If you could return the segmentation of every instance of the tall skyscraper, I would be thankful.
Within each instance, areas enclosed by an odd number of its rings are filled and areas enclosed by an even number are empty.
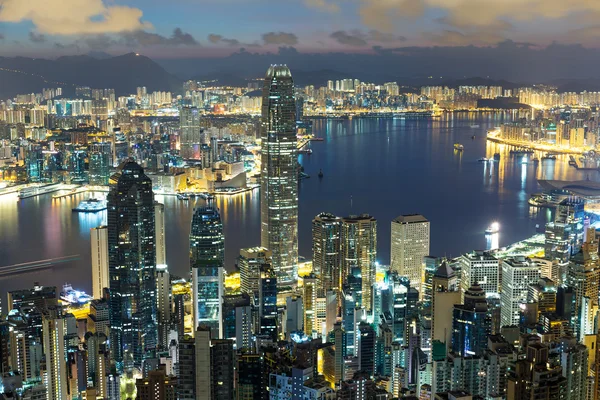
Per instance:
[[[201,324],[211,327],[212,338],[222,338],[222,297],[224,293],[224,278],[223,274],[224,252],[224,242],[223,227],[220,215],[216,208],[211,206],[196,209],[192,221],[190,239],[190,257],[192,288],[193,298],[192,302],[194,327],[196,328]]]
[[[103,295],[103,289],[109,287],[109,269],[108,246],[108,228],[106,225],[90,229],[91,246],[92,276],[92,294],[94,299],[100,299]]]
[[[371,310],[372,304],[372,293],[376,275],[377,233],[377,221],[374,217],[364,214],[359,216],[353,215],[343,219],[341,237],[342,268],[344,276],[347,277],[351,275],[355,276],[354,270],[357,269],[361,278],[361,302],[363,307],[367,310]]]
[[[44,351],[46,358],[46,374],[47,400],[66,400],[69,398],[67,384],[67,370],[65,340],[65,323],[60,313],[60,309],[57,308],[49,310],[43,314],[43,335]]]
[[[180,154],[183,159],[200,159],[200,149],[202,142],[201,138],[202,134],[200,123],[200,117],[199,110],[195,107],[182,107],[180,110]]]
[[[320,277],[322,287],[324,291],[333,290],[341,291],[342,287],[341,259],[340,255],[341,249],[341,228],[342,222],[340,218],[328,213],[321,213],[314,218],[312,224],[313,272]]]
[[[272,252],[267,249],[259,247],[240,249],[240,255],[238,259],[238,263],[240,271],[240,289],[242,293],[246,293],[250,298],[253,305],[258,306],[259,300],[259,293],[261,270],[265,267],[270,267],[272,262]]]
[[[428,220],[421,215],[415,214],[410,215],[402,215],[393,220],[391,224],[391,266],[392,270],[396,271],[402,276],[409,277],[411,286],[422,292],[421,286],[423,282],[425,273],[424,262],[425,256],[429,255],[430,237],[430,224]]]
[[[108,229],[110,296],[111,354],[119,370],[140,365],[144,354],[155,349],[157,342],[156,315],[156,266],[155,231],[155,209],[152,182],[144,173],[143,168],[133,161],[125,161],[119,167],[118,171],[111,179],[111,187],[108,196]]]
[[[286,284],[297,281],[298,255],[298,171],[295,105],[293,80],[288,66],[276,65],[269,68],[266,75],[263,88],[262,114],[261,193],[261,246],[272,251],[273,267],[280,284]]]

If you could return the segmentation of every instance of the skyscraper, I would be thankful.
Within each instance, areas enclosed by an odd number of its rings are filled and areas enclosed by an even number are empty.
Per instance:
[[[527,302],[528,289],[530,285],[536,284],[540,277],[540,271],[538,265],[527,258],[519,256],[514,258],[506,259],[502,261],[502,282],[501,305],[501,326],[519,325],[519,321],[520,305]]]
[[[372,290],[375,283],[376,267],[377,241],[377,222],[375,218],[366,214],[358,216],[354,215],[343,218],[342,225],[341,239],[342,265],[343,274],[347,277],[353,274],[353,270],[358,269],[361,280],[361,304],[367,310],[371,310],[372,304]]]
[[[180,110],[180,154],[183,159],[200,159],[201,134],[200,117],[199,110],[195,107],[182,107]]]
[[[223,228],[220,215],[216,208],[210,206],[196,209],[192,221],[190,239],[190,259],[193,301],[192,299],[194,329],[201,324],[211,327],[211,337],[222,338],[222,297],[224,293],[223,271],[224,255],[224,243]]]
[[[54,308],[44,312],[43,319],[43,334],[44,352],[46,356],[46,372],[47,400],[64,400],[69,399],[67,385],[67,371],[65,341],[65,324],[58,308]]]
[[[298,254],[298,171],[295,105],[293,79],[287,66],[274,65],[269,68],[266,75],[263,88],[262,114],[261,193],[261,246],[272,251],[273,265],[279,284],[295,282],[297,278]]]
[[[428,220],[421,215],[415,214],[410,215],[402,215],[393,220],[391,224],[391,266],[392,270],[396,271],[402,276],[409,277],[411,286],[422,292],[421,286],[424,279],[424,257],[429,255],[430,235],[430,225]]]
[[[144,174],[143,168],[133,161],[125,161],[120,165],[116,174],[111,177],[111,187],[108,196],[108,233],[110,294],[111,354],[119,370],[140,365],[144,354],[155,349],[157,343],[156,314],[156,277],[155,218],[154,199],[151,180]]]
[[[108,248],[108,228],[106,225],[90,229],[91,245],[92,271],[92,293],[94,299],[100,299],[103,295],[103,289],[109,287],[109,271]]]
[[[319,276],[324,291],[333,290],[341,291],[342,287],[341,258],[340,259],[341,243],[341,219],[331,214],[325,213],[321,213],[315,217],[312,224],[313,272]]]

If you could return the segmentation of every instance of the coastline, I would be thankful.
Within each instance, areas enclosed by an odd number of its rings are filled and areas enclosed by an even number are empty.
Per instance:
[[[526,147],[537,151],[541,151],[554,153],[567,154],[584,154],[590,150],[576,149],[570,149],[558,148],[552,145],[542,144],[530,142],[523,142],[513,141],[496,137],[490,136],[489,137],[489,133],[486,139],[493,142],[518,147]]]

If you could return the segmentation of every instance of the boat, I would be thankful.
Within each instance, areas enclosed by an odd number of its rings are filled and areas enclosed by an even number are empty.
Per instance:
[[[535,164],[539,163],[539,159],[537,157],[533,157],[532,160]]]
[[[73,212],[92,213],[103,211],[107,209],[107,201],[102,199],[90,198],[80,202],[76,208],[72,209]]]
[[[485,230],[485,234],[488,235],[490,235],[495,234],[499,232],[499,224],[498,222],[494,222]]]
[[[309,140],[314,141],[323,141],[325,140],[321,137],[313,137]]]
[[[495,153],[493,157],[494,160],[499,161],[500,159],[500,153]]]
[[[323,173],[321,168],[318,175],[319,178],[323,178]]]
[[[464,150],[464,146],[463,145],[459,143],[455,143],[454,145],[454,149],[458,151],[462,151]]]
[[[473,140],[477,137],[474,135],[470,138]]]
[[[73,305],[84,304],[89,302],[94,299],[89,295],[82,291],[74,290],[71,284],[63,284],[63,290],[60,294],[60,299],[68,303]]]
[[[542,159],[547,160],[556,160],[557,156],[551,153],[548,153],[542,157]]]
[[[480,125],[478,124],[474,124],[470,125],[470,128],[480,128]]]
[[[177,198],[180,200],[188,201],[190,198],[190,196],[184,193],[179,193],[178,195],[177,193]]]
[[[312,149],[308,148],[309,149],[305,149],[299,150],[300,155],[301,154],[305,154],[308,155],[312,154]]]
[[[481,157],[483,158],[479,158],[478,161],[481,162],[487,162],[492,160],[485,157]]]

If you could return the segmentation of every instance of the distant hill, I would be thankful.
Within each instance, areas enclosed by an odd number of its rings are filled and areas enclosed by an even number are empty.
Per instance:
[[[0,57],[0,98],[10,98],[17,94],[39,92],[45,87],[63,87],[66,96],[74,92],[74,86],[88,86],[92,88],[114,88],[117,95],[123,95],[135,93],[137,86],[146,86],[149,92],[160,90],[181,92],[181,81],[167,72],[150,58],[132,53],[119,56],[100,59],[86,55],[61,57],[55,60],[39,59],[20,57],[11,58],[5,57]]]

